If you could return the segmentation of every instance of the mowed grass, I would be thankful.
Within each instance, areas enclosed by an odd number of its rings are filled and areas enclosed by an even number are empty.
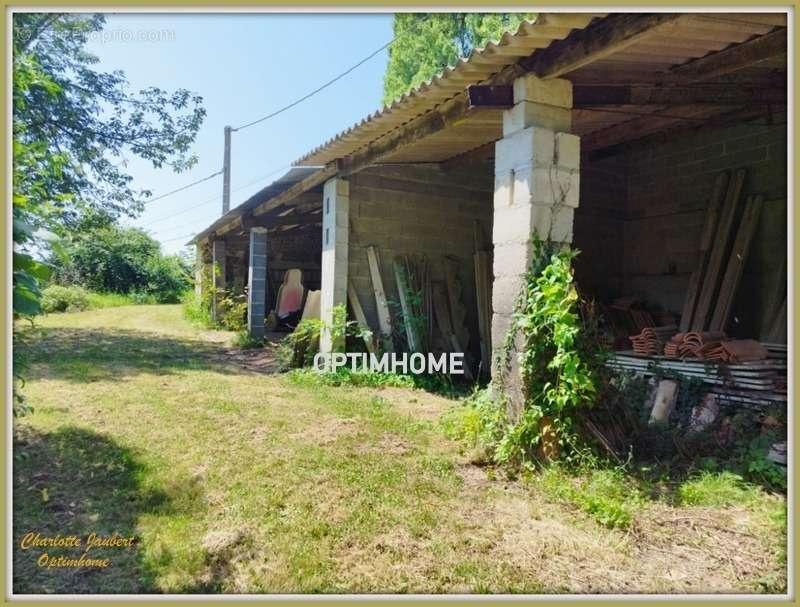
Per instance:
[[[607,524],[575,497],[595,485],[611,500],[625,492],[608,488],[613,479],[581,480],[557,473],[511,481],[499,471],[473,466],[459,445],[445,438],[439,418],[454,402],[418,390],[314,385],[285,376],[247,371],[225,348],[226,333],[200,331],[184,321],[178,306],[133,306],[48,316],[28,335],[30,366],[25,392],[35,412],[15,421],[13,585],[16,592],[118,593],[122,592],[349,593],[777,592],[785,587],[785,523],[768,524],[764,511],[783,512],[782,498],[726,492],[725,497],[703,498],[707,478],[687,488],[685,502],[637,497],[624,507],[625,526]],[[137,536],[134,549],[105,548],[92,551],[112,559],[109,569],[47,569],[36,566],[42,549],[21,550],[19,540],[27,533]],[[81,556],[72,549],[51,549],[49,553]],[[559,490],[572,482],[577,489]]]

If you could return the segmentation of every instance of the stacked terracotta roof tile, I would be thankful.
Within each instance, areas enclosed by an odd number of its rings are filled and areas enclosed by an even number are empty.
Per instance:
[[[641,355],[646,355],[661,354],[665,347],[665,343],[669,338],[678,328],[674,325],[669,326],[655,327],[645,327],[640,334],[629,337],[635,353]]]
[[[698,357],[702,359],[719,361],[731,363],[737,363],[762,360],[768,358],[768,350],[761,344],[757,341],[744,339],[742,340],[727,340],[705,345],[701,350]]]
[[[665,343],[663,351],[665,356],[673,358],[697,358],[705,360],[733,363],[763,360],[768,357],[768,350],[759,341],[730,339],[722,332],[689,332],[675,334]]]

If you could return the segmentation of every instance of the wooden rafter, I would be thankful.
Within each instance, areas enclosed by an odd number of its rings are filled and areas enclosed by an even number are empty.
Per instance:
[[[620,85],[590,86],[574,85],[573,90],[573,100],[575,107],[615,105],[672,105],[699,104],[726,105],[744,105],[761,103],[784,104],[788,99],[784,80],[784,87],[764,87],[726,84],[698,86],[687,85],[665,86],[641,85]]]
[[[625,13],[610,16],[573,33],[561,41],[551,43],[547,48],[536,51],[528,58],[519,62],[522,68],[542,78],[552,78],[557,77],[609,56],[638,42],[656,33],[661,33],[676,26],[686,15],[671,13],[649,13],[629,14]]]

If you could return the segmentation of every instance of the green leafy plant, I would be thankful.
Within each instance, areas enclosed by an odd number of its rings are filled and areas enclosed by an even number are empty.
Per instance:
[[[219,309],[221,312],[218,319],[219,325],[223,328],[230,331],[239,332],[245,331],[247,327],[247,295],[244,293],[237,294],[227,290],[218,301]]]
[[[298,324],[294,331],[285,337],[278,346],[277,357],[279,362],[284,369],[289,369],[305,367],[312,364],[314,355],[319,351],[319,342],[324,323],[319,319],[305,319]]]
[[[254,337],[246,330],[240,330],[235,334],[231,340],[231,345],[241,349],[254,349],[263,347],[264,343],[263,339]]]
[[[51,285],[43,289],[41,303],[43,311],[48,313],[86,310],[89,306],[89,296],[87,291],[81,287],[75,286],[66,287],[58,285]]]
[[[511,367],[513,352],[517,350],[524,402],[517,420],[512,419],[497,446],[496,459],[502,462],[536,459],[536,451],[546,436],[554,436],[561,448],[575,443],[572,427],[574,411],[591,406],[597,391],[592,365],[588,362],[587,345],[581,335],[582,328],[577,309],[578,298],[573,279],[572,263],[578,252],[536,238],[533,257],[511,319],[511,324],[498,357],[499,376],[497,384],[502,390]]]

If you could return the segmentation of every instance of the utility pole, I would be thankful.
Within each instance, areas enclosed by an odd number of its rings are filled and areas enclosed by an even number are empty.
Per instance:
[[[223,186],[222,209],[222,215],[225,215],[230,209],[230,193],[231,171],[231,134],[232,130],[231,126],[224,126],[224,150],[223,173]]]

